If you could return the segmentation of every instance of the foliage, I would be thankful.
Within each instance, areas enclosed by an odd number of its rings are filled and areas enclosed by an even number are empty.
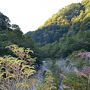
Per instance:
[[[29,53],[33,53],[33,51],[28,48],[26,49],[23,47],[19,47],[16,45],[12,45],[5,47],[10,50],[12,53],[13,51],[13,54],[17,55],[15,56],[22,60],[27,60],[25,61],[29,62],[33,60],[30,55]]]
[[[67,62],[69,68],[71,64],[73,66],[71,67],[77,68],[75,69],[77,70],[72,73],[64,74],[66,75],[66,79],[64,79],[64,83],[67,87],[68,85],[70,89],[71,87],[71,90],[73,89],[78,90],[76,89],[85,90],[89,90],[90,89],[89,85],[90,87],[90,78],[89,80],[90,72],[90,56],[89,58],[90,52],[88,52],[84,50],[79,50],[81,51],[76,51],[74,52],[69,56]],[[67,88],[66,90],[68,90]]]
[[[10,26],[10,21],[8,17],[2,13],[0,11],[0,30],[9,28]]]
[[[27,83],[30,76],[34,74],[35,72],[34,67],[29,65],[28,63],[27,65],[27,62],[23,60],[20,60],[17,58],[9,56],[3,56],[5,57],[0,57],[0,82],[1,84],[0,85],[2,85],[8,89],[9,88],[13,88],[14,87],[15,88],[17,86],[11,86],[11,84],[14,84],[26,82]],[[4,90],[4,88],[2,89]]]
[[[53,43],[51,42],[57,41],[66,34],[71,27],[71,26],[73,22],[70,21],[74,21],[72,19],[76,18],[80,13],[82,9],[83,11],[83,5],[79,3],[76,4],[72,4],[58,11],[58,13],[54,14],[51,18],[46,21],[44,25],[37,30],[33,32],[30,32],[30,35],[29,33],[28,31],[27,35],[29,35],[38,43],[41,45],[44,45],[48,43]]]
[[[90,52],[82,51],[76,51],[72,53],[69,57],[69,59],[70,63],[71,63],[76,67],[79,69],[81,69],[86,66],[90,66],[90,62],[89,58],[90,60],[89,55],[88,53]]]
[[[69,73],[64,72],[64,73],[66,77],[63,82],[64,86],[63,86],[65,90],[89,90],[90,88],[89,86],[90,82],[89,78],[90,74],[89,72],[90,68],[90,0],[84,0],[80,3],[74,3],[60,10],[50,18],[40,27],[36,31],[30,32],[24,35],[20,28],[17,24],[12,24],[11,26],[9,18],[5,15],[1,13],[0,14],[0,89],[3,90],[7,90],[22,89],[28,90],[29,89],[36,85],[36,81],[34,77],[34,76],[36,72],[35,68],[35,64],[39,63],[32,57],[38,56],[36,57],[43,58],[59,58],[63,57],[64,58],[68,57],[67,58],[66,62],[67,66],[66,68],[71,65],[77,69],[77,72],[73,72]],[[55,61],[53,61],[52,72],[50,71],[45,71],[44,74],[44,82],[37,88],[40,90],[57,90],[59,81],[59,73],[61,69],[59,68],[54,65]],[[58,78],[58,81],[54,81],[57,80]],[[35,54],[33,52],[34,50]],[[55,77],[56,74],[56,79]]]
[[[62,57],[66,57],[72,53],[74,51],[75,51],[79,50],[84,49],[88,51],[90,51],[89,46],[90,48],[90,38],[89,40],[90,32],[90,11],[89,9],[90,5],[90,1],[88,0],[84,0],[80,3],[72,4],[60,10],[49,19],[47,20],[43,26],[41,26],[38,30],[31,32],[29,32],[25,35],[30,36],[31,36],[38,45],[38,47],[40,47],[41,52],[43,52],[44,53],[40,55],[43,57],[57,57],[55,58]]]
[[[43,85],[39,87],[39,90],[46,90],[44,89],[49,90],[57,90],[57,87],[55,85],[54,79],[51,71],[46,71],[45,73],[45,77]]]
[[[87,90],[87,78],[83,77],[84,76],[79,76],[74,73],[70,74],[68,74],[66,75],[66,79],[63,81],[64,85],[68,87],[69,88],[65,88],[65,90],[74,90],[72,89],[77,90]],[[89,90],[89,89],[88,88],[88,90]]]

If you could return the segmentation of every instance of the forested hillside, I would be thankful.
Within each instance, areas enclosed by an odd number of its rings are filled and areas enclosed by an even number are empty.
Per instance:
[[[35,67],[35,64],[36,60],[34,55],[33,52],[35,49],[33,40],[29,37],[24,35],[20,28],[17,24],[12,24],[11,26],[9,18],[7,16],[0,12],[0,90],[17,90],[17,89],[19,90],[25,88],[25,90],[26,90],[31,87],[32,87],[32,84],[34,81],[34,79],[29,77],[36,73]],[[31,82],[32,80],[32,83]]]
[[[0,11],[0,90],[44,90],[46,87],[46,90],[51,89],[51,88],[56,90],[59,87],[56,87],[54,80],[54,78],[51,71],[47,71],[47,73],[43,72],[45,71],[43,68],[43,71],[41,66],[42,61],[39,60],[40,56],[39,55],[38,50],[35,44],[35,43],[30,36],[28,36],[24,35],[19,26],[20,25],[14,24],[10,24],[10,21],[8,17],[2,13]],[[41,83],[42,81],[43,79],[43,83]],[[48,79],[51,78],[50,80]],[[49,82],[50,84],[47,83]]]
[[[0,90],[90,90],[90,0],[82,0],[82,2],[80,3],[73,3],[70,5],[65,7],[60,10],[50,18],[41,26],[35,31],[29,32],[25,34],[24,35],[19,26],[19,25],[10,23],[10,19],[7,16],[0,12]]]
[[[1,13],[0,14],[0,42],[3,47],[3,43],[5,46],[6,44],[9,45],[12,43],[14,44],[18,44],[19,46],[23,46],[29,48],[27,47],[34,48],[34,44],[33,40],[29,37],[24,35],[19,26],[20,25],[14,24],[11,25],[10,22],[9,18]],[[30,39],[30,43],[29,41]]]
[[[79,50],[84,49],[88,51],[90,51],[89,46],[90,48],[90,42],[89,38],[90,34],[90,1],[88,0],[84,0],[80,3],[74,3],[60,10],[45,22],[44,25],[43,25],[37,30],[32,32],[28,32],[27,35],[32,37],[33,38],[36,43],[37,41],[38,46],[40,46],[40,50],[43,51],[44,55],[42,56],[49,57],[65,57],[69,55],[74,51],[75,51]]]

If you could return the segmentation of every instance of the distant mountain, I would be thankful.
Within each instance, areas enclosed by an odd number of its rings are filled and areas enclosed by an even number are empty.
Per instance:
[[[83,49],[90,50],[89,48],[90,44],[90,39],[89,41],[90,33],[90,0],[84,0],[80,3],[72,3],[71,5],[67,6],[64,8],[60,10],[50,18],[40,27],[39,28],[38,30],[31,32],[29,32],[25,35],[31,36],[34,41],[40,46],[43,46],[41,47],[40,48],[44,53],[44,57],[45,55],[49,57],[50,57],[54,56],[53,57],[67,56],[74,51],[77,50]]]

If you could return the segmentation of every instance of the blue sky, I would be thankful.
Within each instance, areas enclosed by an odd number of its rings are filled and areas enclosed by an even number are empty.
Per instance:
[[[23,32],[26,33],[26,32],[35,30],[45,22],[48,18],[52,16],[52,14],[56,13],[57,11],[63,7],[68,5],[72,3],[80,2],[82,0],[0,0],[0,10],[1,12],[9,17],[11,21],[11,23],[18,24]]]

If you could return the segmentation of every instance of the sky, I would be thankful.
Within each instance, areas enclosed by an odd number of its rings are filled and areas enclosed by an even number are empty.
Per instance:
[[[45,21],[59,10],[65,6],[66,6],[72,3],[76,3],[82,1],[80,0],[0,0],[0,12],[1,12],[7,16],[8,16],[11,21],[12,24],[18,24],[23,32],[25,33],[29,31],[33,31],[37,29],[38,29],[39,26],[43,25]]]

